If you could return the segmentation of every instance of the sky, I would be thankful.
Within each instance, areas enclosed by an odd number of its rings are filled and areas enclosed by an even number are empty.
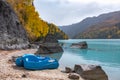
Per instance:
[[[120,9],[120,0],[34,0],[34,5],[39,14],[42,19],[50,23],[53,23],[57,25],[58,26],[68,25],[73,24],[79,22],[87,17],[92,17],[97,16],[101,14],[106,13],[117,11],[119,11]]]

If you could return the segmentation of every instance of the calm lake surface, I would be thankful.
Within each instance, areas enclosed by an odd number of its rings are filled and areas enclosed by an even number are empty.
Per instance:
[[[104,69],[107,74],[109,78],[109,80],[120,80],[120,39],[71,39],[67,40],[59,40],[60,43],[63,43],[63,46],[64,52],[60,54],[61,53],[57,54],[53,54],[52,56],[57,57],[55,58],[59,59],[60,67],[63,67],[68,66],[73,67],[74,64],[94,64],[101,65],[103,69]],[[70,45],[73,43],[81,42],[82,41],[86,41],[88,44],[89,49],[84,49],[84,50],[72,48],[70,48]]]

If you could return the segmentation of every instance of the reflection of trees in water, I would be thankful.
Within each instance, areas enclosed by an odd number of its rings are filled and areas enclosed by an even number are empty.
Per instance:
[[[41,54],[41,56],[45,56],[53,58],[58,60],[59,61],[63,54],[63,52],[59,53],[55,53],[51,54]]]
[[[97,64],[105,65],[114,66],[120,66],[120,46],[118,45],[104,44],[89,44],[89,48],[87,49],[72,48],[70,47],[71,43],[64,43],[62,46],[64,50],[64,54],[68,54],[66,55],[68,56],[64,55],[61,59],[62,62],[64,60],[62,58],[63,58],[65,57],[65,59],[68,58],[68,57],[70,53],[70,55],[72,54],[72,58],[74,59],[76,59],[76,56],[81,56],[82,58],[82,59],[86,60],[91,63],[91,62]],[[69,57],[70,60],[71,58],[71,57]],[[75,58],[74,56],[75,54]],[[78,59],[79,61],[79,58]]]
[[[79,55],[83,57],[84,59],[89,60],[98,61],[103,63],[107,63],[111,64],[112,63],[113,64],[120,65],[120,57],[119,59],[120,53],[119,55],[118,51],[113,51],[115,50],[111,51],[113,50],[106,51],[108,50],[104,51],[106,50],[94,49],[89,49],[91,48],[87,49],[69,49],[68,51],[72,54]]]
[[[75,54],[87,54],[88,50],[89,49],[69,49],[70,51],[71,52]]]

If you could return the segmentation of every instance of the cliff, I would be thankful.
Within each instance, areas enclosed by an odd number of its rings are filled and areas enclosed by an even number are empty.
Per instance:
[[[27,48],[28,43],[29,44],[26,32],[23,27],[20,23],[19,19],[14,11],[8,3],[4,0],[0,0],[0,49],[7,49],[5,50],[14,49],[20,49]]]

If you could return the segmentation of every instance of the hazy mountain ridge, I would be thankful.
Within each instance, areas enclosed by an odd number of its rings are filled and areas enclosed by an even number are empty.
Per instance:
[[[120,37],[120,23],[119,23],[111,26],[104,27],[100,27],[99,28],[97,27],[93,27],[95,26],[91,27],[84,32],[81,33],[74,37],[76,38],[80,39],[78,38],[87,39],[119,39]],[[91,28],[92,28],[92,29],[91,30]]]
[[[84,33],[88,34],[86,33],[89,32],[97,30],[99,33],[99,30],[105,27],[111,27],[119,23],[120,23],[120,11],[115,11],[117,12],[113,12],[99,15],[98,17],[89,17],[78,23],[72,25],[66,26],[62,26],[60,27],[62,31],[63,30],[69,37],[70,38],[84,38],[82,37],[78,37],[78,36],[83,34]],[[99,37],[100,36],[96,37],[99,38]],[[108,28],[107,30],[109,30]],[[87,36],[86,38],[88,38]],[[102,38],[101,36],[100,38]],[[92,39],[92,36],[91,37]]]

